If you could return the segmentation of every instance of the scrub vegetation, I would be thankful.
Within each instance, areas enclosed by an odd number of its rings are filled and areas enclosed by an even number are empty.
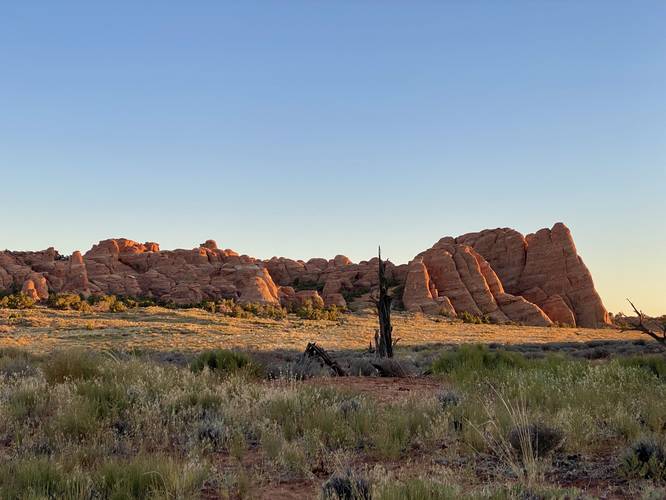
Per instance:
[[[290,361],[281,356],[216,349],[173,358],[157,353],[67,348],[40,354],[5,348],[0,353],[0,498],[336,498],[415,499],[466,498],[581,498],[601,496],[660,498],[666,490],[666,386],[661,355],[612,356],[599,360],[541,351],[536,353],[479,345],[430,350],[398,349],[396,355],[405,365],[422,353],[429,375],[387,380],[374,376],[332,378],[323,370],[294,375],[297,357]],[[358,351],[346,353],[346,364],[361,363],[368,354]]]

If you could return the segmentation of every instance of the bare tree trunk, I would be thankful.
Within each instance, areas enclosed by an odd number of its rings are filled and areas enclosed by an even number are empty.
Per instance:
[[[385,275],[385,263],[381,258],[381,249],[380,246],[378,251],[379,263],[379,298],[376,302],[379,320],[379,332],[377,346],[377,352],[380,357],[384,357],[393,358],[393,347],[391,318],[390,317],[392,297],[388,293],[388,282]]]

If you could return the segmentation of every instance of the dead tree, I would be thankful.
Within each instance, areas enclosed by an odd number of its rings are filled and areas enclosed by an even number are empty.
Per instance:
[[[331,369],[337,376],[348,376],[347,372],[339,366],[337,362],[330,358],[327,352],[322,348],[316,345],[313,341],[312,343],[308,343],[301,360],[308,358],[314,358],[319,360],[319,362]]]
[[[638,322],[637,324],[633,323],[623,326],[622,331],[639,331],[648,335],[658,342],[663,346],[666,346],[666,321],[661,325],[656,325],[656,320],[652,320],[652,323],[655,323],[657,328],[653,328],[645,323],[651,320],[643,312],[638,310],[634,304],[628,299],[627,299],[637,316]]]
[[[392,338],[392,328],[390,315],[392,298],[388,292],[388,281],[385,275],[386,262],[382,261],[381,256],[381,246],[378,250],[379,266],[378,270],[379,284],[379,298],[374,300],[378,311],[379,323],[379,331],[375,336],[376,350],[379,357],[393,357],[393,352],[394,342]]]

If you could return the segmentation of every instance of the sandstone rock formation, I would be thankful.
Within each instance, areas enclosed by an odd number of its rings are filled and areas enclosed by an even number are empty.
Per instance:
[[[424,269],[420,276],[428,277],[432,281],[427,285],[434,305],[444,296],[448,299],[453,311],[461,312],[465,311],[476,316],[485,316],[498,323],[505,323],[511,321],[541,326],[546,326],[553,323],[540,308],[522,298],[506,293],[501,282],[487,261],[470,246],[456,243],[453,238],[448,237],[442,239],[430,249],[417,256]],[[413,306],[413,288],[408,287],[409,274],[403,297],[403,302],[408,310],[416,310]],[[419,309],[426,311],[427,306],[427,293],[420,301]],[[416,269],[419,260],[410,263],[410,269]]]
[[[121,238],[101,241],[84,254],[75,251],[70,257],[63,257],[53,248],[37,252],[0,252],[0,292],[21,291],[36,300],[44,300],[51,293],[111,294],[140,297],[150,297],[166,302],[192,304],[211,299],[233,299],[239,301],[298,306],[308,301],[316,305],[332,305],[354,309],[371,306],[370,294],[377,285],[377,258],[355,263],[341,254],[331,259],[315,258],[305,261],[277,257],[264,261],[219,248],[215,240],[208,240],[194,249],[164,251],[154,242],[141,243]],[[610,319],[594,287],[590,273],[578,255],[569,230],[560,222],[551,229],[544,229],[525,237],[516,231],[506,228],[470,233],[457,238],[445,237],[404,266],[388,263],[386,272],[394,292],[408,311],[454,316],[463,312],[486,317],[500,323],[511,321],[534,325],[558,323],[590,327],[603,325]]]
[[[557,223],[550,229],[542,229],[525,237],[511,229],[505,228],[472,233],[457,238],[455,242],[471,246],[486,259],[495,271],[508,292],[520,296],[537,305],[555,322],[588,327],[593,327],[609,323],[609,316],[594,286],[591,274],[578,254],[569,229],[563,223]]]
[[[65,259],[52,249],[42,252],[0,252],[0,284],[5,291],[22,289],[31,296],[43,299],[48,297],[48,292],[73,292],[85,295],[100,293],[139,297],[149,297],[178,304],[194,304],[206,299],[230,298],[243,302],[272,303],[277,305],[279,291],[263,263],[259,260],[237,254],[230,250],[222,250],[211,240],[192,250],[161,251],[155,242],[139,243],[126,239],[112,239],[102,241],[83,255],[78,251]]]

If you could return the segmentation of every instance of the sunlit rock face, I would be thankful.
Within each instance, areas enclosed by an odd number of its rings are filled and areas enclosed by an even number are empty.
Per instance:
[[[445,288],[439,292],[448,295],[457,311],[463,310],[476,314],[480,312],[494,318],[501,319],[478,277],[469,255],[475,255],[479,270],[499,308],[510,320],[531,324],[541,323],[532,306],[536,306],[550,322],[588,327],[596,327],[609,323],[609,316],[594,286],[591,274],[578,254],[570,231],[563,223],[557,223],[550,229],[542,229],[525,237],[513,229],[506,228],[489,230],[464,235],[457,238],[444,238],[423,254],[430,254],[428,270],[431,276],[438,276],[447,269],[450,275],[443,280]],[[446,253],[451,253],[454,265],[447,260]]]
[[[52,249],[42,252],[0,252],[0,286],[7,291],[23,288],[29,295],[43,299],[48,297],[48,292],[73,292],[85,295],[101,293],[137,297],[150,297],[166,302],[181,304],[193,304],[208,299],[232,298],[241,302],[266,303],[278,304],[279,291],[262,261],[227,250],[219,249],[213,240],[208,240],[196,249],[186,250],[161,251],[158,244],[152,242],[140,243],[123,238],[103,240],[83,255],[78,251],[65,259]]]
[[[151,297],[161,301],[185,304],[228,298],[247,303],[298,305],[308,302],[357,309],[372,307],[372,294],[377,286],[378,258],[355,263],[341,254],[331,259],[315,258],[305,261],[276,257],[264,261],[219,248],[215,240],[208,240],[194,249],[165,251],[155,242],[142,243],[121,238],[101,241],[84,254],[77,252],[66,258],[52,248],[38,252],[0,252],[0,291],[22,291],[37,300],[44,300],[52,293],[110,294],[139,297]],[[608,315],[594,287],[591,275],[578,255],[569,230],[559,222],[554,227],[525,236],[512,229],[495,229],[440,239],[433,247],[418,254],[409,264],[395,265],[389,262],[386,271],[394,295],[407,311],[455,316],[464,312],[485,317],[499,323],[513,322],[544,326],[555,323],[594,327],[609,323]]]

